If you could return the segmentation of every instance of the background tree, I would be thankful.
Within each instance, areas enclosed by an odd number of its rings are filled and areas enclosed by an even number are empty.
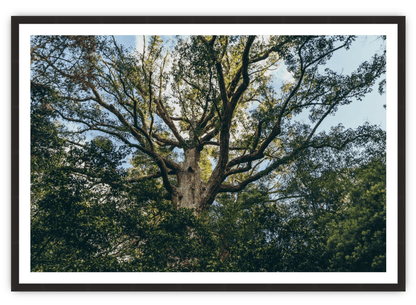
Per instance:
[[[386,271],[386,174],[385,159],[375,159],[369,164],[354,171],[351,181],[351,190],[342,210],[335,216],[329,224],[330,230],[330,235],[327,243],[329,252],[332,253],[330,270],[355,272]]]
[[[218,197],[218,203],[212,210],[215,216],[211,217],[212,226],[222,241],[223,252],[227,255],[224,271],[262,271],[310,272],[331,271],[360,272],[385,271],[386,242],[385,237],[385,209],[386,205],[385,190],[386,177],[385,170],[385,144],[381,131],[380,141],[368,142],[364,145],[351,144],[341,152],[325,149],[304,151],[301,158],[293,164],[293,169],[285,175],[282,175],[277,188],[275,179],[265,180],[240,192],[238,198],[234,199],[224,194]]]

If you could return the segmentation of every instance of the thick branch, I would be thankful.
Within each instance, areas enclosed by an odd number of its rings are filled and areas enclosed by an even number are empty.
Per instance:
[[[241,173],[249,171],[252,167],[252,163],[250,162],[249,162],[243,167],[237,167],[239,168],[229,170],[226,174],[226,177],[239,173]]]
[[[162,177],[162,174],[159,170],[158,172],[144,176],[132,178],[125,179],[125,181],[130,182],[136,182],[145,180],[149,179],[158,178]],[[177,171],[173,170],[171,170],[166,173],[169,175],[173,175],[177,173]]]
[[[214,38],[209,42],[202,36],[198,36],[199,39],[206,45],[212,60],[214,63],[216,68],[218,79],[221,96],[224,105],[228,105],[229,102],[226,89],[225,82],[222,65],[220,61],[217,57],[214,49],[212,44],[211,46],[211,42],[212,42]]]
[[[247,88],[249,84],[249,76],[248,72],[249,62],[249,55],[250,49],[255,39],[255,36],[249,36],[243,53],[242,60],[242,68],[241,66],[242,71],[243,81],[232,96],[231,103],[232,108],[236,108],[235,107],[241,96]]]
[[[155,133],[152,133],[152,135],[150,135],[158,141],[161,142],[165,145],[168,145],[180,148],[182,148],[182,145],[178,142],[173,140],[167,139]]]

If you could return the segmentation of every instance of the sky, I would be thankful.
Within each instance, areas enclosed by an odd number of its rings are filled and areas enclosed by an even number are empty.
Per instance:
[[[356,101],[348,105],[340,107],[336,115],[327,117],[322,124],[321,128],[326,129],[330,126],[337,125],[340,121],[346,128],[354,128],[359,126],[366,122],[371,124],[378,125],[385,130],[386,128],[386,109],[382,106],[386,104],[386,98],[385,94],[381,95],[378,92],[378,81],[377,81],[372,92],[368,94],[362,101]],[[381,52],[380,48],[381,40],[373,36],[360,36],[348,51],[342,50],[335,52],[328,64],[331,69],[338,72],[343,72],[344,75],[348,75],[356,69],[360,63],[371,59],[375,52]]]

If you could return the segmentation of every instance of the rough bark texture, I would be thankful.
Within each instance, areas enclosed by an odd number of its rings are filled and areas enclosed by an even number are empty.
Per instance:
[[[185,159],[182,166],[182,171],[178,173],[178,207],[182,207],[191,208],[195,210],[199,210],[199,205],[201,201],[202,183],[200,175],[200,168],[199,164],[200,152],[195,148],[193,148],[185,151]]]

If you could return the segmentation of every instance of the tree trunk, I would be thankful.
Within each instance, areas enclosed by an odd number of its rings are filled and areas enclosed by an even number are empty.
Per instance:
[[[200,175],[200,168],[199,164],[200,152],[196,148],[192,148],[185,151],[185,159],[182,166],[182,171],[178,175],[178,195],[177,193],[178,203],[177,201],[178,207],[192,208],[195,212],[200,209],[202,188],[202,183]]]

